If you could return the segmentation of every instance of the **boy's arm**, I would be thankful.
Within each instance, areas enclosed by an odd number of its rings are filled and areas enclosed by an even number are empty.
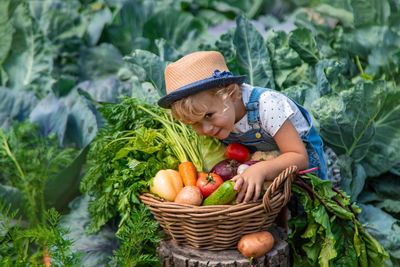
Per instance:
[[[287,119],[275,135],[274,139],[278,146],[281,153],[279,156],[271,160],[259,162],[247,168],[242,174],[235,176],[232,180],[236,181],[235,185],[235,189],[241,188],[236,200],[237,203],[243,202],[248,202],[251,200],[256,201],[260,195],[264,181],[267,180],[272,180],[279,175],[279,173],[288,167],[295,165],[300,170],[306,169],[308,166],[308,155],[305,146],[300,137],[297,131],[289,119]]]

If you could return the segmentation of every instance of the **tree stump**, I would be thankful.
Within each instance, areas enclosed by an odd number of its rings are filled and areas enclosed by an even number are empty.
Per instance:
[[[269,230],[274,237],[275,241],[273,248],[265,255],[252,260],[251,262],[242,255],[237,249],[233,250],[214,251],[206,250],[201,250],[180,245],[169,239],[162,240],[157,250],[158,251],[158,255],[162,260],[164,267],[245,267],[285,267],[290,266],[289,246],[286,241],[287,235],[284,229],[273,225]]]

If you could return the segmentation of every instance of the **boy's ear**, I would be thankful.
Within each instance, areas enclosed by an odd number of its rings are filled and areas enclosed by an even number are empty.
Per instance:
[[[231,96],[230,96],[232,101],[234,102],[241,99],[241,94],[239,90],[235,90]]]
[[[232,102],[236,102],[238,99],[238,93],[236,92],[234,93],[230,96],[232,101]]]

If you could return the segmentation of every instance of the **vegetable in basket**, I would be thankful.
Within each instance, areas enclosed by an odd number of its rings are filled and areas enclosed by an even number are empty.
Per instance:
[[[234,190],[234,181],[230,180],[227,180],[222,184],[210,195],[204,200],[202,205],[204,206],[211,205],[222,205],[231,204],[234,200],[239,190]]]
[[[237,160],[233,159],[224,159],[216,164],[211,170],[212,171],[209,172],[218,174],[224,181],[228,180],[234,177],[237,173],[237,169],[240,164]]]
[[[224,181],[228,180],[232,178],[238,174],[241,174],[244,170],[246,168],[260,161],[248,161],[241,163],[234,159],[225,159],[216,164],[211,170],[212,173],[215,173],[219,175]]]
[[[174,202],[184,204],[188,204],[198,206],[200,206],[203,200],[203,196],[200,190],[197,186],[185,186],[178,194],[176,197]]]
[[[237,174],[241,174],[250,166],[255,164],[259,162],[260,161],[247,161],[243,163],[238,166],[237,170]]]
[[[219,139],[211,137],[199,135],[198,134],[199,142],[198,148],[203,161],[203,169],[198,171],[211,172],[212,167],[216,165],[219,162],[225,159],[225,153],[227,146],[226,144],[222,143]]]
[[[161,170],[157,172],[156,176],[152,179],[150,187],[150,191],[155,194],[169,201],[174,201],[178,193],[182,190],[183,186],[182,179],[177,171],[170,169],[165,170]]]
[[[230,143],[227,148],[225,154],[225,156],[229,159],[234,159],[242,163],[250,159],[250,153],[248,149],[248,148],[241,144],[237,143]]]
[[[199,172],[198,177],[198,181],[197,179],[196,185],[200,190],[204,198],[206,198],[212,193],[223,183],[223,179],[218,175],[214,173],[210,173],[208,174],[204,172]]]
[[[195,186],[197,181],[197,172],[196,168],[192,162],[188,161],[184,161],[179,164],[179,173],[182,179],[184,186]]]

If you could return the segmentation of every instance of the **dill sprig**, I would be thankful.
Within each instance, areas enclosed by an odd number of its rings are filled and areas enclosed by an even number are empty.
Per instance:
[[[28,122],[24,123],[17,123],[12,126],[9,131],[0,130],[0,169],[2,170],[0,174],[0,183],[13,188],[18,191],[23,198],[22,207],[19,207],[22,216],[27,219],[31,227],[45,222],[44,213],[47,209],[44,195],[46,183],[49,179],[53,178],[74,159],[78,151],[71,148],[62,148],[58,146],[57,137],[54,135],[47,137],[40,136],[37,125]]]

